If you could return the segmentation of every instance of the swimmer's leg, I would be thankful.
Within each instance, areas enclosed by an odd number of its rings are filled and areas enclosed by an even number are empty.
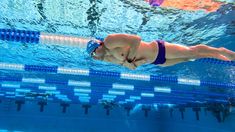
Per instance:
[[[181,45],[175,44],[171,44],[167,42],[165,43],[166,51],[166,59],[170,59],[185,58],[191,59],[208,58],[214,58],[227,61],[235,59],[235,52],[229,50],[224,48],[216,48],[205,45],[200,44],[195,46],[189,46],[189,47]]]

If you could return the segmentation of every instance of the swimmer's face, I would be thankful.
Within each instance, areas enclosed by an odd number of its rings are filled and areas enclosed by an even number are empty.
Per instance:
[[[103,60],[104,59],[105,51],[104,44],[102,43],[100,43],[100,46],[93,51],[92,54],[92,58],[96,59],[97,60]]]

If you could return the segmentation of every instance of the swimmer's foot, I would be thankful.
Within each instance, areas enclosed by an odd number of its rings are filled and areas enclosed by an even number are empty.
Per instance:
[[[235,59],[234,54],[233,52],[225,48],[215,48],[207,46],[203,44],[198,44],[200,45],[192,46],[191,48],[195,53],[196,58],[213,58],[225,61],[230,61],[234,59]]]
[[[219,56],[218,54],[216,58],[224,61],[230,61],[232,60],[227,57],[223,55],[219,54]]]
[[[225,48],[220,48],[220,52],[223,56],[227,57],[230,61],[235,60],[235,52],[232,51]]]
[[[215,54],[210,54],[202,55],[201,59],[202,58],[213,58],[225,61],[231,61],[231,59],[230,59],[226,56],[222,55],[224,54],[217,53],[213,53]]]

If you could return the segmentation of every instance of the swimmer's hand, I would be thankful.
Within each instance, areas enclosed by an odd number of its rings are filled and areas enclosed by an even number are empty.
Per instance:
[[[125,60],[123,64],[122,65],[132,70],[136,69],[138,66],[142,65],[147,63],[147,60],[144,58],[140,58],[142,59],[138,59],[131,61]]]
[[[123,66],[128,68],[129,69],[133,70],[137,68],[137,67],[134,63],[129,61],[128,63],[128,60],[125,60],[123,64],[122,63]]]

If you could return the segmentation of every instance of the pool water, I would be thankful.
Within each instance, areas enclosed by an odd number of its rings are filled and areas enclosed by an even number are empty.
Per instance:
[[[72,126],[83,131],[97,131],[99,128],[104,131],[108,128],[112,129],[112,124],[116,124],[116,131],[142,131],[149,130],[170,131],[167,127],[167,123],[163,125],[164,129],[155,125],[157,119],[165,121],[169,118],[164,110],[160,113],[156,113],[160,107],[165,107],[175,103],[178,104],[177,100],[189,99],[193,103],[198,103],[201,105],[207,101],[215,101],[226,103],[233,103],[235,95],[235,65],[227,65],[211,63],[202,63],[201,61],[187,62],[164,68],[149,64],[141,66],[135,70],[130,70],[124,67],[110,63],[93,60],[87,55],[84,49],[62,45],[42,45],[5,41],[0,41],[0,63],[44,66],[55,67],[64,67],[72,69],[84,69],[95,72],[93,76],[80,76],[68,74],[57,74],[48,72],[32,71],[23,71],[0,69],[1,84],[0,91],[0,98],[4,100],[0,104],[0,108],[6,108],[6,110],[0,113],[2,119],[8,120],[0,125],[0,129],[2,128],[11,131],[18,129],[24,131],[56,131],[51,127],[39,128],[46,125],[42,123],[47,120],[52,121],[58,119],[58,124],[64,124],[63,120],[57,118],[62,115],[63,119],[70,123],[66,124],[64,128],[58,127],[58,131],[72,130]],[[1,0],[0,9],[0,29],[17,29],[83,37],[104,37],[112,33],[122,33],[137,34],[145,41],[152,41],[156,39],[160,39],[174,43],[190,46],[202,43],[210,46],[219,47],[224,47],[229,49],[235,51],[235,5],[230,1],[224,2],[217,11],[208,12],[202,9],[194,11],[181,9],[172,7],[151,7],[148,3],[141,0],[29,0]],[[163,93],[157,94],[157,100],[147,99],[140,104],[146,104],[153,109],[147,119],[141,112],[142,108],[135,107],[135,111],[131,112],[131,120],[126,115],[126,111],[123,112],[122,104],[115,104],[116,109],[112,110],[111,116],[107,117],[103,112],[103,104],[94,106],[88,116],[84,116],[77,118],[79,112],[84,113],[83,108],[77,109],[75,105],[80,105],[76,97],[71,95],[71,87],[63,85],[70,80],[78,80],[84,82],[92,82],[90,88],[99,92],[90,94],[91,98],[102,92],[109,94],[108,90],[115,84],[131,85],[138,91],[134,93],[127,91],[125,96],[153,96],[145,93],[153,92],[153,87],[160,87],[165,88]],[[25,88],[30,89],[34,92],[44,93],[42,86],[55,87],[60,90],[61,94],[68,95],[69,101],[73,100],[66,116],[60,113],[57,107],[62,101],[49,96],[46,100],[48,108],[41,116],[36,107],[37,101],[45,101],[44,95],[37,98],[30,98],[22,107],[23,113],[18,113],[13,110],[14,98],[7,99],[6,95],[10,95],[15,94],[15,89],[7,89],[8,94],[3,86],[11,87],[19,84],[16,80],[20,78],[42,78],[51,84],[29,83],[19,83]],[[134,74],[159,77],[164,77],[164,82],[160,79],[147,81],[146,80],[124,79],[112,77],[109,73],[119,73]],[[172,78],[195,80],[202,80],[207,83],[212,82],[217,85],[207,85],[201,86],[197,84],[184,83],[178,84],[166,79],[167,77]],[[35,118],[39,119],[37,122],[39,127],[35,129],[27,127],[23,122],[21,125],[15,125],[15,119],[30,123]],[[185,123],[193,130],[195,122],[181,122],[173,117],[172,120],[181,123],[173,125],[180,131],[184,130],[181,126]],[[224,129],[223,126],[218,126],[218,131],[233,131],[235,128],[231,126],[234,117],[228,119],[226,126],[232,127]],[[76,123],[71,123],[74,118],[77,122],[85,120],[97,129],[88,129],[89,125],[81,127],[86,124],[81,123],[76,127]],[[195,120],[193,111],[186,112],[190,118]],[[217,131],[217,128],[212,129],[213,123],[212,122],[206,131]],[[209,121],[216,117],[212,114]],[[108,123],[110,126],[105,127],[104,123]],[[91,104],[99,104],[97,100]],[[95,123],[100,120],[99,126]],[[56,126],[56,123],[52,123],[51,126]],[[172,93],[169,93],[169,88],[171,88]],[[220,96],[212,96],[208,94],[212,94]],[[204,123],[209,120],[205,118]],[[119,113],[114,116],[112,113]],[[141,127],[136,124],[143,124]],[[11,128],[8,126],[15,126]]]

